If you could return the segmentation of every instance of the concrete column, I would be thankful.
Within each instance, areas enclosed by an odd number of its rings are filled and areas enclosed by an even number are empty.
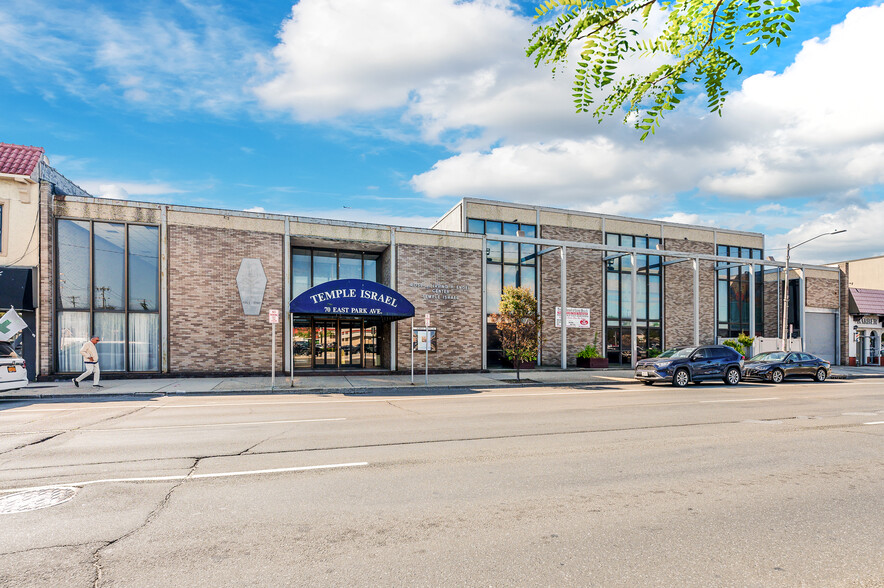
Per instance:
[[[487,311],[486,307],[487,303],[487,279],[486,275],[487,271],[487,238],[483,235],[482,239],[481,276],[481,320],[481,366],[483,370],[487,370]]]
[[[805,270],[802,266],[800,270],[799,288],[800,308],[800,331],[801,351],[806,352],[806,334],[807,330],[806,325],[806,281]]]
[[[292,343],[291,339],[292,335],[291,329],[285,326],[291,326],[291,321],[284,319],[289,316],[289,304],[292,298],[291,284],[292,282],[291,253],[291,242],[289,218],[285,218],[284,253],[283,265],[284,271],[284,310],[280,324],[284,330],[284,371],[291,371],[292,365]]]
[[[748,335],[751,337],[755,337],[756,325],[756,306],[755,271],[755,265],[749,265],[749,331]]]
[[[390,231],[391,265],[391,282],[390,287],[394,290],[398,291],[397,278],[397,259],[396,238],[395,228],[391,227]],[[390,331],[391,335],[390,367],[393,372],[397,369],[397,340],[398,330],[397,322],[392,322]]]
[[[700,331],[699,308],[699,259],[697,258],[692,259],[693,275],[693,296],[692,300],[693,316],[693,344],[697,347],[700,343]]]
[[[161,368],[161,373],[169,373],[170,368],[169,353],[169,245],[167,215],[168,205],[161,205],[160,241],[160,318]]]
[[[637,294],[637,256],[634,252],[630,254],[631,264],[631,275],[630,277],[631,283],[631,365],[634,369],[637,361],[637,302],[636,298]]]
[[[567,254],[566,247],[562,246],[560,254],[561,256],[560,277],[561,297],[561,369],[567,370],[567,330],[566,323],[567,301],[566,289],[567,283],[566,272],[566,266]]]

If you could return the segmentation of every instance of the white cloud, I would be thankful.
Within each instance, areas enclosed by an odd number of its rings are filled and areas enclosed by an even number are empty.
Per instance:
[[[290,109],[300,120],[314,120],[355,112],[368,112],[406,105],[413,91],[446,77],[458,77],[483,67],[490,57],[505,54],[515,42],[524,42],[524,27],[520,20],[513,17],[507,0],[476,0],[472,2],[455,2],[451,0],[421,0],[418,7],[412,0],[303,0],[293,6],[291,16],[283,25],[279,44],[273,52],[278,71],[274,79],[256,90],[263,101],[271,107]]]
[[[767,240],[768,249],[775,249],[774,256],[781,261],[785,255],[785,248],[787,244],[795,245],[820,234],[842,229],[846,229],[847,233],[821,237],[797,248],[790,254],[793,260],[809,263],[828,263],[850,259],[884,255],[884,239],[881,224],[884,217],[884,201],[877,201],[859,205],[850,205],[802,223],[784,234],[773,236]]]
[[[143,182],[121,181],[94,179],[95,180],[78,180],[77,184],[89,193],[101,198],[126,199],[134,197],[152,197],[185,193],[189,191],[165,182]]]
[[[577,120],[569,134],[550,122],[548,110],[562,108],[554,101],[536,100],[533,109],[522,114],[548,122],[546,138],[528,143],[515,141],[524,135],[525,126],[495,127],[495,100],[468,90],[481,84],[469,78],[460,80],[463,109],[454,101],[440,101],[433,131],[437,136],[470,124],[481,125],[489,116],[499,145],[489,150],[463,142],[466,149],[412,178],[414,188],[432,197],[459,194],[524,199],[541,197],[557,204],[574,205],[577,194],[583,193],[593,202],[607,202],[614,194],[670,195],[699,188],[701,195],[717,195],[736,201],[838,195],[884,183],[884,110],[868,106],[870,97],[884,95],[884,77],[875,74],[884,51],[884,37],[876,33],[884,27],[884,5],[853,9],[825,40],[814,39],[806,42],[792,65],[780,74],[769,72],[747,78],[740,91],[731,94],[723,118],[704,115],[691,105],[668,118],[661,133],[638,146],[636,135],[603,123],[590,133]],[[427,100],[413,107],[415,111],[434,107]],[[508,91],[518,94],[522,89],[514,84]],[[488,141],[488,129],[478,135]],[[631,213],[648,214],[642,208]],[[507,83],[495,80],[497,87]]]
[[[173,110],[204,110],[216,114],[225,114],[254,99],[247,88],[249,80],[259,75],[262,47],[248,27],[227,15],[221,5],[202,5],[186,1],[164,6],[154,2],[129,12],[116,12],[97,3],[15,0],[7,0],[0,7],[0,74],[21,88],[27,83],[37,87],[55,86],[88,101],[115,97],[135,108],[166,114]]]

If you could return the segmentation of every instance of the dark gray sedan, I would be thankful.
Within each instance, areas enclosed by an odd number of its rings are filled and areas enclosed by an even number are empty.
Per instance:
[[[827,361],[806,353],[794,352],[775,351],[761,353],[744,362],[742,375],[743,379],[754,379],[779,383],[788,378],[811,378],[818,382],[824,381],[829,377],[831,370],[831,364]]]

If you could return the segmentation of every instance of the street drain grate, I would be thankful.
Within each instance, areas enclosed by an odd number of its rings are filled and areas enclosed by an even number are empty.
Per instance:
[[[7,496],[0,497],[0,514],[10,514],[27,512],[57,505],[72,499],[78,490],[72,487],[56,487],[18,492]]]

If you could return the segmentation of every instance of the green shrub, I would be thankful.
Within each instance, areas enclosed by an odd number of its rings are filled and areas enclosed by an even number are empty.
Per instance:
[[[600,358],[601,355],[598,349],[598,331],[596,331],[594,336],[594,340],[593,344],[585,346],[577,355],[577,358],[587,359],[590,358]]]

